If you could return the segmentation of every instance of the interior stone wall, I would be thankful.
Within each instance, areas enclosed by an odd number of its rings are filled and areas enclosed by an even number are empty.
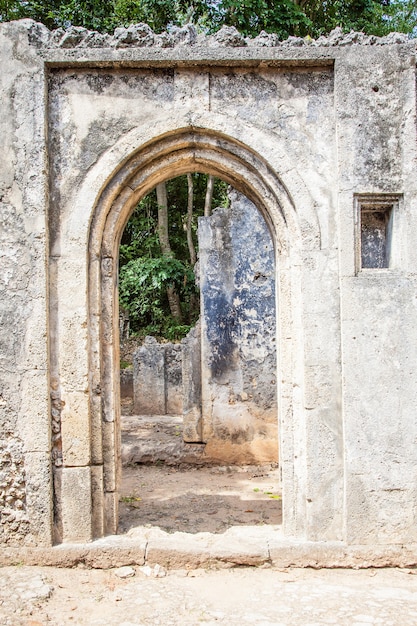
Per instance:
[[[198,227],[202,338],[202,439],[206,444],[206,454],[226,463],[265,463],[278,461],[278,445],[276,326],[275,257],[272,238],[264,219],[252,202],[236,191],[230,194],[230,208],[216,208],[210,217],[200,217]]]
[[[201,311],[200,322],[204,333],[193,330],[182,344],[162,343],[149,336],[133,355],[134,375],[134,414],[141,415],[185,414],[184,436],[186,441],[204,443],[207,458],[228,464],[238,463],[249,464],[276,463],[278,459],[278,443],[276,327],[275,256],[271,235],[263,217],[253,203],[233,189],[229,194],[230,206],[226,208],[215,208],[211,216],[199,218],[198,234],[199,246],[197,271],[201,294]],[[190,380],[200,382],[196,388],[190,389]],[[190,405],[196,410],[190,415]]]
[[[133,410],[136,415],[177,415],[183,413],[183,400],[182,365],[183,357],[181,344],[165,343],[160,343],[153,337],[147,336],[141,347],[136,350],[133,355]]]
[[[147,28],[122,30],[113,38],[75,29],[50,34],[46,28],[25,20],[0,26],[1,159],[0,172],[0,364],[1,495],[0,540],[3,545],[49,546],[54,542],[86,541],[116,531],[120,448],[117,282],[118,245],[123,228],[136,202],[160,181],[190,171],[204,171],[221,177],[246,195],[263,214],[274,239],[276,259],[279,438],[283,486],[283,534],[301,541],[337,541],[349,545],[391,546],[416,542],[417,388],[415,380],[416,342],[416,88],[415,42],[396,34],[381,39],[337,32],[315,42],[294,39],[281,43],[268,34],[249,41],[227,28],[214,38],[199,37],[190,26],[172,35],[156,36]],[[372,197],[394,199],[389,268],[362,268],[358,262],[358,205]]]

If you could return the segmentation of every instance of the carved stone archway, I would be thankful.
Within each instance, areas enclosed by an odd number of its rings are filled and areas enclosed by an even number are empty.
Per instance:
[[[114,174],[101,193],[95,208],[91,224],[89,244],[89,265],[90,399],[92,448],[99,451],[103,469],[103,480],[93,484],[92,529],[93,537],[117,532],[117,487],[120,471],[120,446],[118,365],[119,357],[117,283],[118,254],[120,239],[129,216],[138,201],[160,182],[187,172],[202,171],[221,178],[246,195],[260,210],[270,228],[276,251],[279,308],[288,309],[289,303],[285,301],[291,281],[297,280],[293,272],[289,272],[288,255],[290,245],[295,257],[300,246],[300,237],[294,205],[290,196],[277,175],[261,156],[239,142],[222,134],[194,128],[184,128],[155,139],[134,153]],[[285,510],[291,511],[295,508],[291,500],[292,489],[287,489],[286,471],[283,467],[284,503],[284,525],[291,525]],[[279,410],[288,416],[288,398],[278,393]],[[287,367],[285,350],[281,350],[279,357],[280,368]],[[287,320],[292,319],[292,315],[283,317],[278,333],[280,335]],[[286,448],[290,440],[283,435],[280,443]],[[290,378],[295,379],[292,371]]]
[[[118,460],[116,282],[117,252],[121,231],[135,202],[158,182],[182,172],[200,170],[219,175],[249,197],[264,215],[275,243],[276,257],[279,430],[284,500],[283,533],[290,548],[281,563],[292,563],[295,546],[302,564],[415,563],[417,496],[413,477],[417,461],[415,361],[417,189],[415,127],[415,43],[395,36],[378,40],[356,37],[321,39],[310,45],[260,38],[236,47],[229,41],[198,38],[161,49],[157,35],[144,39],[127,36],[104,37],[87,32],[53,33],[28,19],[0,25],[2,117],[1,209],[2,213],[2,368],[0,398],[4,484],[1,543],[15,548],[18,561],[25,550],[40,550],[37,562],[45,562],[44,549],[58,543],[86,542],[116,530]],[[361,267],[361,228],[381,205],[392,224],[387,230],[392,254],[388,268]],[[62,564],[66,545],[47,553]]]

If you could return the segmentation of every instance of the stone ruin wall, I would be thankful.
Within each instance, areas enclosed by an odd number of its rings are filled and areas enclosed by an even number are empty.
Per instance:
[[[200,218],[198,227],[200,282],[202,305],[201,327],[202,399],[201,440],[206,442],[206,454],[224,462],[251,463],[278,462],[278,423],[276,389],[276,334],[275,251],[268,228],[261,214],[249,200],[240,194],[232,192],[230,209],[216,209],[210,218]]]
[[[0,316],[1,540],[4,545],[51,546],[54,541],[86,541],[115,531],[117,524],[118,439],[117,326],[112,297],[116,290],[117,242],[133,204],[160,180],[180,171],[206,171],[223,177],[256,204],[273,232],[276,256],[279,436],[283,484],[283,534],[301,541],[341,542],[345,546],[413,546],[416,542],[417,393],[415,367],[417,234],[416,77],[415,42],[395,33],[382,39],[334,31],[328,39],[279,41],[269,34],[249,41],[227,28],[212,38],[200,38],[190,26],[158,37],[143,25],[117,31],[111,38],[79,29],[51,33],[44,27],[25,20],[0,26],[1,157],[0,162]],[[368,211],[381,214],[390,251],[379,256],[378,267],[367,267],[361,252],[361,229]]]
[[[184,440],[193,443],[200,442],[206,444],[205,456],[208,460],[226,463],[265,463],[278,461],[278,447],[276,385],[276,308],[274,247],[265,221],[255,206],[241,194],[233,191],[231,195],[231,205],[229,209],[216,208],[210,217],[199,217],[198,236],[199,243],[198,270],[201,292],[201,320],[182,344],[159,343],[152,337],[146,338],[142,346],[134,353],[133,362],[134,414],[141,415],[184,414]]]
[[[177,415],[183,413],[183,379],[182,375],[183,363],[182,344],[160,343],[153,337],[146,337],[141,347],[136,350],[133,355],[133,412],[137,415]]]

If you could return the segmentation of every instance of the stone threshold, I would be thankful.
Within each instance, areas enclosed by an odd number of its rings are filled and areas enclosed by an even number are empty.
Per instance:
[[[170,534],[154,527],[150,528],[139,527],[122,536],[110,536],[87,543],[69,543],[51,547],[5,547],[0,554],[0,566],[21,565],[34,565],[68,567],[81,566],[104,569],[129,565],[159,565],[169,569],[215,568],[241,566],[263,566],[268,565],[277,568],[303,567],[324,568],[412,567],[417,565],[417,545],[346,545],[341,542],[308,542],[284,538],[280,527],[265,526],[261,527],[232,527],[222,534],[199,533],[193,534],[178,532]]]

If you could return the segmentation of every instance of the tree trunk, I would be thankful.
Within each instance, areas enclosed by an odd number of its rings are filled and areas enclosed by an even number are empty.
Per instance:
[[[187,217],[187,242],[189,251],[191,267],[195,266],[197,258],[194,243],[192,237],[192,228],[193,206],[194,199],[192,174],[187,174],[188,192]],[[190,308],[189,313],[189,322],[193,319],[196,309],[199,308],[199,301],[196,294],[191,294],[189,304]]]
[[[196,264],[196,254],[192,234],[193,203],[194,199],[193,192],[193,185],[192,174],[187,174],[188,192],[187,219],[187,226],[186,230],[187,238],[188,250],[189,248],[190,262],[192,267]]]
[[[162,253],[165,256],[172,256],[172,251],[170,246],[168,228],[168,207],[166,187],[166,183],[164,182],[157,185],[156,189],[158,208],[158,235]]]
[[[158,235],[162,253],[165,256],[173,257],[173,255],[169,240],[168,223],[168,205],[166,187],[165,181],[157,185],[156,189],[158,208]],[[167,296],[171,314],[178,322],[182,322],[182,314],[180,300],[178,295],[174,287],[167,287]]]
[[[208,217],[209,216],[211,215],[211,207],[213,195],[214,183],[214,177],[211,175],[208,176],[207,185],[204,209],[204,216]]]
[[[180,301],[179,297],[174,287],[167,287],[167,296],[170,308],[171,314],[178,322],[182,322],[182,313]]]

